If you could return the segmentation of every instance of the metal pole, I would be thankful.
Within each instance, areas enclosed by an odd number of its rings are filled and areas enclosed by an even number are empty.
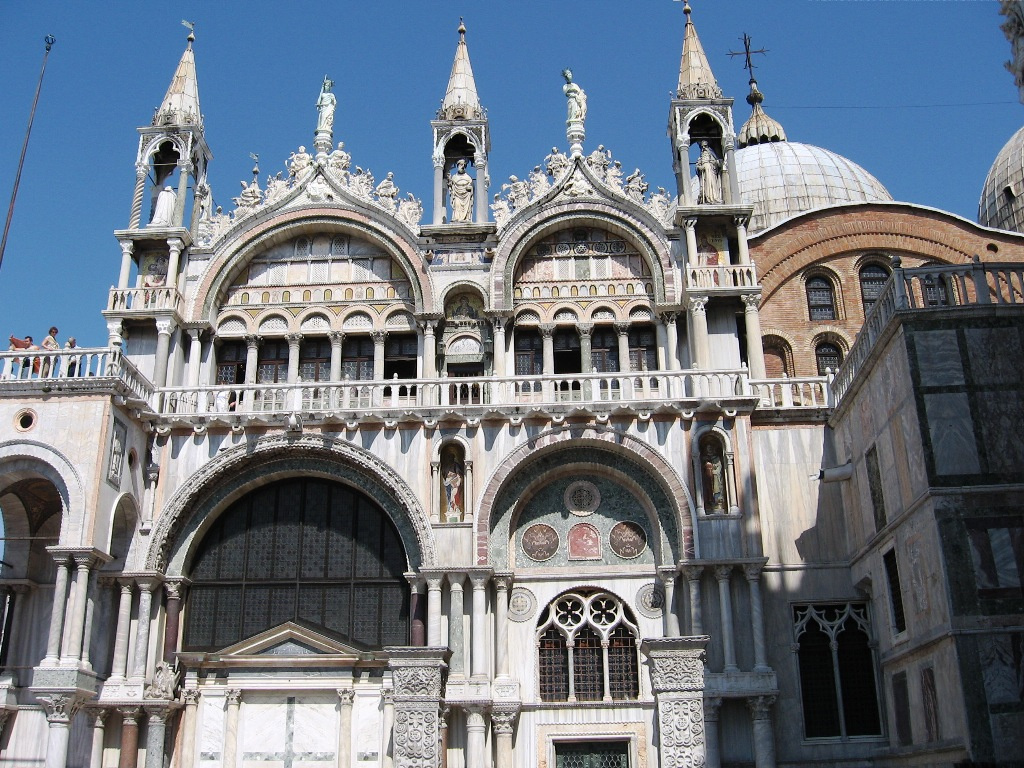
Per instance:
[[[51,35],[47,35],[44,40],[46,46],[39,78],[32,105],[28,124],[22,148],[2,238],[0,242],[0,264],[1,266],[13,215],[15,203],[34,118],[35,113],[39,98],[49,52],[55,42],[55,38]]]

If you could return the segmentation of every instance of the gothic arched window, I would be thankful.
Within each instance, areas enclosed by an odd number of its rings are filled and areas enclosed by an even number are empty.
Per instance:
[[[579,590],[561,595],[542,612],[538,626],[538,664],[540,697],[544,701],[603,701],[636,699],[639,695],[639,670],[637,644],[638,630],[627,607],[616,596],[594,590]]]
[[[358,647],[372,648],[409,643],[409,588],[403,573],[408,569],[404,549],[395,526],[377,504],[362,492],[341,484],[318,478],[290,478],[265,485],[234,502],[211,526],[199,546],[191,568],[184,648],[198,651],[220,649],[289,621],[299,622]]]
[[[889,271],[878,263],[869,263],[862,267],[859,274],[862,300],[865,316],[870,311],[879,297],[882,289],[889,276]]]
[[[815,348],[815,355],[818,375],[824,376],[828,370],[836,372],[842,363],[843,357],[842,352],[838,346],[831,342],[821,342]]]
[[[806,286],[809,315],[812,321],[836,319],[836,307],[834,290],[833,286],[829,280],[820,276],[816,276],[807,280]]]

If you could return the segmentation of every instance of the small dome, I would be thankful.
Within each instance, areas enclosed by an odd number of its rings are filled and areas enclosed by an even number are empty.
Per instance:
[[[1024,233],[1024,128],[1020,128],[1010,139],[998,154],[986,177],[979,204],[978,222],[984,226]]]
[[[755,206],[748,231],[753,234],[800,213],[820,207],[853,202],[891,202],[892,197],[880,182],[860,166],[841,156],[816,146],[793,142],[777,141],[747,146],[736,151],[737,178],[742,201]]]

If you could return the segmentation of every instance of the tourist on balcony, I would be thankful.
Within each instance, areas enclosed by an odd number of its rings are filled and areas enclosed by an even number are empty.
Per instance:
[[[38,357],[30,357],[26,356],[25,358],[14,358],[20,367],[18,378],[31,378],[31,372],[39,373],[40,363]],[[39,350],[39,347],[33,343],[33,338],[27,334],[22,340],[12,335],[8,338],[10,343],[9,350]]]
[[[77,372],[78,355],[71,355],[66,358],[67,362],[67,377],[74,377]],[[69,337],[65,345],[65,350],[77,349],[77,343],[75,337]]]
[[[57,327],[55,326],[50,328],[48,334],[44,339],[42,343],[42,349],[51,352],[57,352],[61,349],[56,337],[59,331]],[[53,359],[49,356],[45,356],[42,362],[42,376],[46,378],[55,367],[51,365]]]

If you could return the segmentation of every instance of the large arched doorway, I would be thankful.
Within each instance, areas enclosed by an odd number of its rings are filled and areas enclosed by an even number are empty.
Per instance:
[[[265,485],[233,502],[210,527],[196,549],[190,569],[191,584],[183,645],[186,650],[203,651],[220,649],[291,620],[358,648],[378,648],[409,643],[409,588],[404,576],[408,561],[397,530],[381,507],[358,489],[322,478],[289,478]]]

